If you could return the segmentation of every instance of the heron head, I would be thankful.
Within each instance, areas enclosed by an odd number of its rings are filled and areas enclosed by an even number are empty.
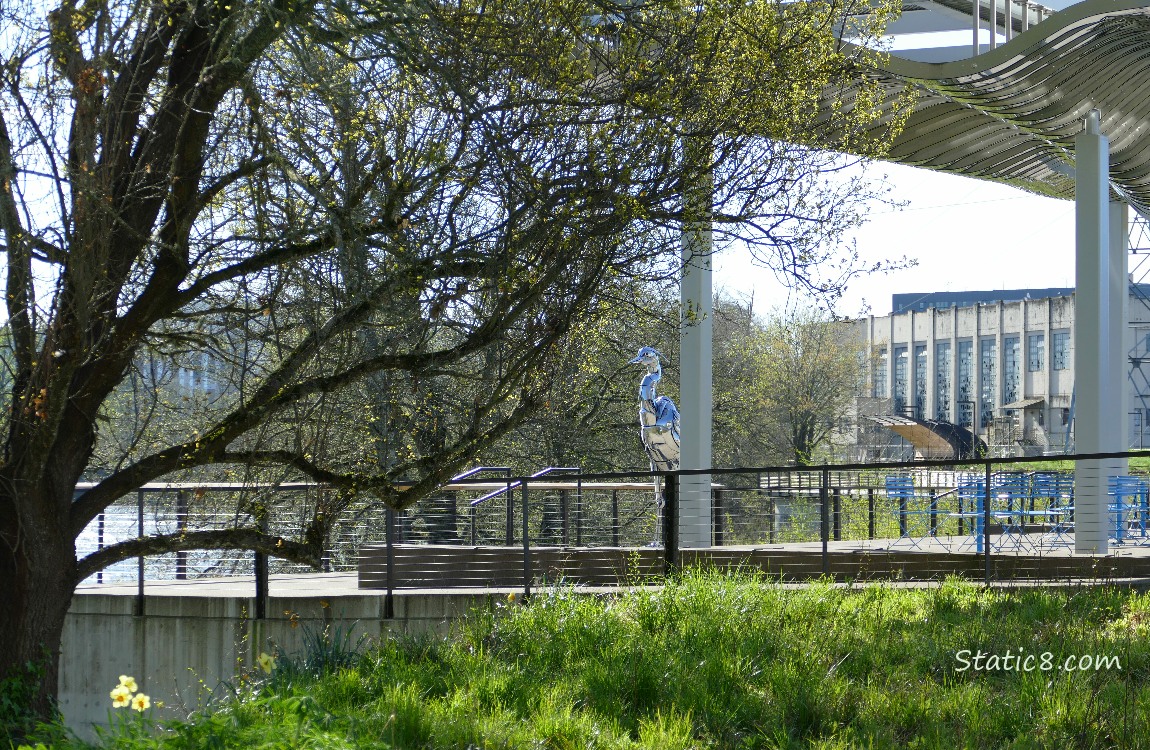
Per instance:
[[[657,350],[652,347],[647,346],[640,348],[635,358],[629,361],[629,364],[642,364],[650,368],[654,368],[659,366],[660,360],[664,358]]]

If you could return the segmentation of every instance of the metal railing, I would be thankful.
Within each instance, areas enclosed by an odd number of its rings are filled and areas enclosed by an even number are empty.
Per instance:
[[[560,580],[605,585],[654,582],[679,565],[749,566],[789,580],[829,574],[839,578],[940,578],[953,574],[990,581],[1012,578],[1150,578],[1150,501],[1145,482],[1122,485],[1110,501],[1115,555],[1104,565],[1070,554],[1074,530],[1072,477],[1037,464],[1051,457],[849,464],[678,472],[665,475],[665,509],[658,513],[650,472],[586,474],[568,468],[519,478],[503,467],[480,467],[456,478],[439,491],[401,512],[365,497],[341,512],[325,545],[324,570],[358,572],[361,587],[387,590],[493,586],[520,588],[526,593],[544,582]],[[81,555],[123,539],[154,533],[260,524],[271,533],[294,537],[328,488],[311,484],[149,484],[100,515],[77,544]],[[248,552],[208,551],[139,558],[98,575],[97,582],[136,581],[142,608],[144,581],[255,575],[258,617],[264,613],[269,574],[304,571],[300,566]],[[678,477],[704,473],[713,477],[709,497],[680,497]],[[1057,457],[1064,460],[1150,456],[1150,451]]]
[[[869,571],[842,563],[852,553],[899,563],[882,569],[896,576],[934,579],[958,574],[990,581],[1011,578],[1065,578],[1150,577],[1150,496],[1136,503],[1110,498],[1116,564],[1107,567],[1071,554],[1074,525],[1072,493],[1046,492],[1051,482],[1038,479],[1056,473],[1072,484],[1071,474],[1032,465],[1053,460],[1097,459],[1148,456],[1146,451],[1055,457],[989,458],[960,461],[922,461],[671,473],[665,476],[667,491],[662,547],[643,546],[643,533],[572,542],[549,535],[542,507],[535,497],[564,486],[527,477],[513,480],[521,497],[516,514],[518,555],[493,548],[459,551],[459,558],[427,556],[417,540],[394,538],[388,544],[404,554],[403,565],[369,572],[361,562],[361,584],[386,588],[518,585],[527,593],[542,581],[561,579],[589,583],[649,581],[679,564],[761,565],[767,552],[778,554],[779,567],[767,571],[786,577],[788,563],[796,578],[810,572],[813,551],[819,573],[843,577],[884,575],[879,566]],[[680,519],[689,507],[700,517],[698,497],[684,506],[678,492],[678,476],[707,473],[716,479],[707,502],[709,543],[706,554],[693,548],[699,540],[679,542],[686,525],[668,519]],[[583,474],[580,492],[584,505],[598,488],[623,479],[651,479],[649,474]],[[628,566],[606,552],[621,545],[644,556]],[[909,477],[911,491],[900,495],[885,480],[898,472]],[[649,498],[645,500],[643,531],[652,530],[658,517]],[[566,560],[547,559],[555,546],[569,555]],[[607,525],[617,530],[624,524],[616,511]]]

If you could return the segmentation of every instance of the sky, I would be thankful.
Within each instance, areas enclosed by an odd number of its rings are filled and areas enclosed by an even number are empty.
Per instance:
[[[915,268],[853,280],[835,311],[849,318],[865,314],[884,315],[890,312],[892,293],[1063,287],[1074,287],[1074,202],[1036,196],[1009,186],[893,164],[875,164],[868,171],[876,175],[885,174],[893,189],[893,199],[907,204],[900,210],[877,204],[868,222],[852,235],[863,259],[873,260],[907,257],[918,260]],[[744,298],[753,293],[755,309],[762,310],[788,305],[788,292],[769,270],[752,264],[749,253],[736,247],[721,252],[714,258],[714,288]],[[802,299],[790,297],[791,304]]]

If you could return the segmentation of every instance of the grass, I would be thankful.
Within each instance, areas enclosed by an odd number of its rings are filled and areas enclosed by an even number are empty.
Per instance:
[[[471,616],[452,637],[385,641],[360,652],[338,635],[295,659],[283,659],[271,677],[184,721],[156,727],[129,717],[104,738],[103,747],[132,749],[271,748],[652,748],[1121,748],[1149,745],[1150,696],[1150,596],[1113,588],[996,591],[953,580],[927,590],[872,586],[846,590],[825,583],[792,590],[748,576],[688,572],[660,589],[637,590],[615,597],[595,597],[564,587],[536,596],[527,605],[509,604]],[[955,653],[965,649],[998,655],[1048,652],[1059,665],[1069,656],[1117,657],[1120,666],[1084,671],[1035,670],[962,671]]]

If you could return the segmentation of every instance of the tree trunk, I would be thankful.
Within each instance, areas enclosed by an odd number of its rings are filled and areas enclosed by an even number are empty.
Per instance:
[[[4,645],[0,650],[0,724],[17,738],[33,727],[36,721],[50,721],[56,717],[60,648],[65,619],[75,587],[75,552],[66,512],[50,514],[42,511],[60,505],[45,498],[20,498],[0,495],[0,640]]]

